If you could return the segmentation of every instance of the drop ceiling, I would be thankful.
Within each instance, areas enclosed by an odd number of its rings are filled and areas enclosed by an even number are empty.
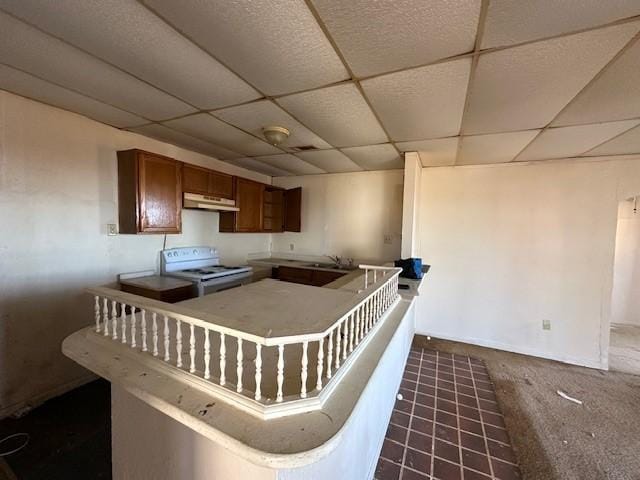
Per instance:
[[[301,175],[401,168],[403,151],[418,151],[424,166],[470,165],[640,153],[640,2],[636,0],[583,0],[579,2],[551,0],[379,0],[262,0],[212,0],[187,4],[173,0],[0,0],[0,89],[78,113],[113,126],[182,146],[271,176]],[[290,128],[290,138],[278,148],[265,142],[260,129],[270,124]]]

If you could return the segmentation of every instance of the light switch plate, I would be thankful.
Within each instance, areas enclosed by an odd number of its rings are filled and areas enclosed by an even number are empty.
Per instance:
[[[109,236],[114,236],[118,234],[117,225],[115,224],[107,224],[107,232]]]
[[[388,244],[389,245],[393,243],[393,239],[392,235],[388,234],[385,234],[384,237],[384,244]]]
[[[542,324],[543,331],[544,330],[551,330],[551,321],[547,319],[543,319]]]

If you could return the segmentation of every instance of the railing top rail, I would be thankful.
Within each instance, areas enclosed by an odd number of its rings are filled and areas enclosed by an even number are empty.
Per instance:
[[[392,275],[379,277],[376,281],[368,285],[366,289],[354,294],[353,299],[348,308],[343,306],[327,313],[327,322],[331,324],[324,330],[319,332],[276,337],[263,337],[225,326],[226,320],[221,316],[181,306],[143,297],[107,287],[93,287],[85,289],[89,293],[114,301],[169,317],[207,329],[246,340],[266,346],[282,345],[318,340],[327,335],[344,317],[349,315],[358,308],[371,295],[379,290],[383,285],[401,272],[402,268],[360,265],[361,269],[394,271]]]

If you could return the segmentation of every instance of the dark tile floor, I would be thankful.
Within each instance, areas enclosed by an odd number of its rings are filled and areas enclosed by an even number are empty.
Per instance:
[[[26,447],[16,453],[3,457],[18,480],[106,480],[111,478],[110,385],[106,380],[97,380],[44,403],[20,418],[7,418],[0,421],[0,438],[19,432],[29,433],[30,439]],[[8,450],[14,445],[3,445]]]
[[[412,348],[408,358],[399,393],[403,398],[396,401],[375,474],[376,480],[489,480],[493,479],[506,480],[521,479],[520,474],[489,375],[482,361],[470,357]]]

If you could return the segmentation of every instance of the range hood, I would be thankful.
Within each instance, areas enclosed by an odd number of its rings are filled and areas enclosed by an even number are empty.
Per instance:
[[[219,211],[239,211],[239,207],[237,209],[235,200],[205,195],[189,193],[184,193],[183,204],[183,208]]]

